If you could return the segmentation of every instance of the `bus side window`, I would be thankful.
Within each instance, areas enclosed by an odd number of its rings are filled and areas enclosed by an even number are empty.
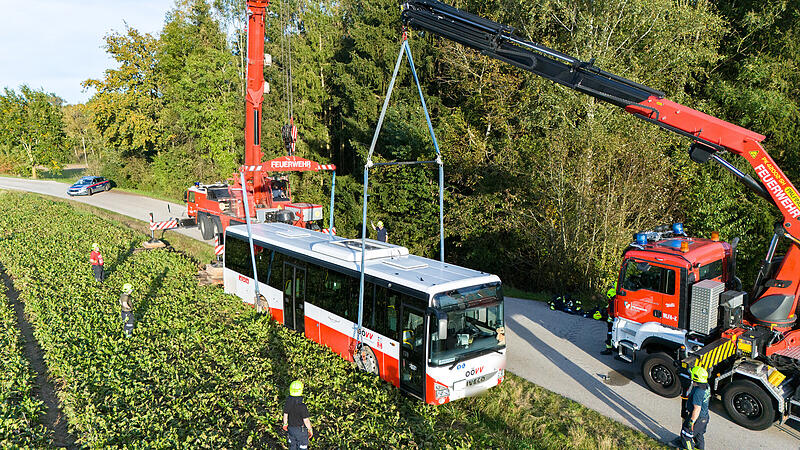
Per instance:
[[[324,297],[326,293],[324,288],[326,269],[309,264],[307,268],[306,301],[314,305],[324,309],[325,307]]]
[[[335,271],[328,269],[326,278],[324,283],[325,295],[321,296],[325,299],[323,308],[337,315],[349,319],[351,318],[348,312],[349,303],[352,301],[350,297],[351,283],[352,285],[351,277],[346,276]]]
[[[387,288],[380,286],[375,286],[374,295],[375,293],[375,305],[376,331],[381,334],[391,339],[398,340],[397,331],[398,311],[399,305],[397,301],[398,297],[396,293],[391,293]]]
[[[365,281],[364,294],[363,323],[362,321],[363,326],[375,329],[375,310],[374,306],[376,285]],[[356,315],[358,306],[356,303]]]

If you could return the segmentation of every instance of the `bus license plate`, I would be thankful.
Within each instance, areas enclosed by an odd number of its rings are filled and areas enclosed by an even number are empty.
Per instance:
[[[470,380],[467,380],[466,385],[468,387],[476,385],[481,383],[486,380],[486,379],[488,375],[484,375]]]

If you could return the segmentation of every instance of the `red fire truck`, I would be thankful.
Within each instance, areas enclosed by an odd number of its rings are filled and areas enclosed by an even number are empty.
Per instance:
[[[224,232],[228,225],[246,223],[245,211],[249,211],[252,220],[259,222],[279,221],[313,229],[320,229],[318,222],[323,219],[322,206],[308,203],[294,203],[287,172],[317,171],[324,170],[335,171],[335,166],[321,164],[293,155],[298,133],[293,117],[289,117],[289,123],[282,134],[289,155],[262,162],[261,137],[261,111],[265,85],[264,76],[264,19],[269,0],[247,0],[248,16],[248,53],[245,134],[245,161],[241,169],[243,177],[236,173],[227,183],[205,184],[196,183],[185,192],[188,216],[195,219],[204,240],[212,239],[215,234]],[[244,204],[243,188],[246,192],[247,209]]]
[[[800,194],[760,144],[764,136],[664,98],[664,93],[599,69],[590,61],[583,61],[515,35],[514,29],[432,0],[408,0],[401,13],[405,24],[443,37],[587,95],[619,107],[638,118],[694,141],[688,154],[697,163],[717,162],[752,191],[774,205],[781,215],[751,292],[744,292],[736,274],[736,240],[729,244],[713,239],[689,238],[679,225],[636,234],[636,241],[626,250],[612,312],[615,317],[612,341],[622,358],[632,362],[637,355],[643,356],[643,374],[649,386],[664,396],[679,395],[678,366],[704,366],[708,371],[712,391],[721,395],[726,410],[737,424],[756,430],[768,428],[775,421],[800,420],[800,325],[797,316],[800,293]],[[720,156],[726,153],[744,158],[752,167],[759,180],[745,173]],[[781,240],[785,240],[786,253],[777,254]]]

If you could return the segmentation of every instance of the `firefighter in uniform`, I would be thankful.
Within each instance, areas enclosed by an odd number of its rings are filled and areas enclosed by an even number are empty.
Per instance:
[[[706,369],[700,366],[694,366],[690,371],[692,383],[692,388],[688,395],[685,410],[686,417],[683,423],[680,435],[672,444],[680,448],[688,450],[703,450],[705,447],[704,435],[709,421],[709,414],[710,390],[707,381],[708,377],[708,373]]]
[[[612,336],[613,320],[613,300],[616,295],[616,282],[614,287],[610,288],[606,293],[608,299],[607,314],[607,334],[605,342],[605,349],[600,353],[603,355],[610,355],[613,353],[612,348],[612,344],[611,340]],[[597,319],[597,313],[595,313],[595,319]]]
[[[122,289],[122,293],[120,296],[119,300],[121,308],[121,319],[123,323],[123,330],[126,337],[130,337],[135,324],[135,320],[132,311],[132,304],[130,296],[133,290],[131,283],[125,283]]]
[[[104,262],[102,254],[100,252],[100,247],[98,243],[92,243],[92,250],[90,254],[90,263],[92,266],[93,273],[96,281],[102,283],[104,279]]]
[[[313,435],[313,430],[309,419],[309,415],[307,407],[303,401],[303,382],[296,380],[290,384],[290,395],[286,399],[284,407],[283,422],[283,430],[287,432],[289,446],[289,450],[304,450],[308,448],[309,440]]]

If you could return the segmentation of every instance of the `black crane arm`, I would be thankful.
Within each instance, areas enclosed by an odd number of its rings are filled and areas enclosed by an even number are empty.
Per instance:
[[[623,107],[642,102],[652,96],[664,97],[664,93],[594,67],[592,61],[582,61],[539,44],[528,41],[515,35],[513,28],[460,10],[435,0],[412,0],[405,4],[402,14],[403,23],[415,29],[425,30],[479,51],[483,54],[536,74],[542,77],[604,101]]]

